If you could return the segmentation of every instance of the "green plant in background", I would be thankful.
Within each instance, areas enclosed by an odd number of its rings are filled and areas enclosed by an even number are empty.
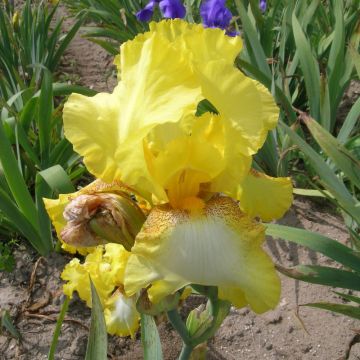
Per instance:
[[[329,267],[316,265],[299,265],[293,268],[288,269],[278,265],[277,269],[286,275],[292,278],[303,281],[333,287],[337,287],[353,291],[360,291],[360,260],[358,251],[341,244],[337,241],[322,235],[304,230],[273,224],[267,224],[267,234],[276,238],[281,238],[309,248],[326,256],[339,264],[342,268]],[[360,320],[360,306],[348,305],[323,302],[311,303],[305,305],[332,311],[337,312]],[[334,292],[345,300],[360,304],[360,297],[341,292]]]
[[[45,255],[49,253],[53,247],[50,222],[43,206],[42,197],[50,197],[60,192],[70,192],[74,189],[71,181],[80,177],[85,170],[79,159],[78,155],[74,152],[70,143],[63,137],[61,103],[54,109],[54,95],[64,95],[70,92],[78,91],[94,95],[93,91],[74,86],[53,84],[51,74],[46,70],[40,91],[28,101],[19,113],[9,100],[1,111],[0,144],[0,230],[9,236],[15,232],[25,237],[40,254]]]
[[[79,19],[66,35],[60,37],[62,20],[54,24],[54,29],[50,30],[56,7],[49,12],[43,2],[32,6],[27,0],[22,11],[14,14],[14,9],[9,1],[4,11],[0,11],[0,68],[1,74],[0,83],[0,232],[5,239],[10,239],[17,234],[27,239],[40,254],[45,255],[52,251],[53,245],[50,222],[43,206],[42,197],[46,196],[50,197],[62,191],[68,192],[73,191],[72,181],[78,179],[85,170],[79,159],[78,155],[74,153],[69,142],[64,138],[62,124],[62,103],[54,100],[56,95],[63,96],[75,91],[91,94],[96,92],[79,87],[53,83],[52,72],[56,71],[63,53],[80,26],[83,19]]]
[[[62,25],[63,19],[55,22],[54,16],[57,9],[57,5],[50,10],[45,2],[41,1],[31,4],[31,0],[26,1],[21,11],[15,11],[13,2],[6,2],[0,7],[0,97],[2,102],[11,99],[17,111],[21,110],[25,102],[30,99],[39,88],[41,83],[41,78],[44,68],[48,69],[51,73],[55,73],[59,65],[62,56],[65,50],[75,35],[83,21],[83,17],[80,17],[70,29],[65,36],[62,35]],[[5,105],[0,103],[1,107]]]
[[[232,26],[236,28],[244,39],[244,49],[236,62],[240,69],[263,84],[271,91],[282,108],[281,120],[289,126],[297,121],[296,108],[306,111],[330,133],[341,136],[341,140],[345,145],[356,130],[356,119],[360,112],[360,105],[358,101],[349,115],[352,119],[341,124],[336,118],[342,97],[351,80],[359,77],[353,69],[359,61],[358,53],[360,34],[358,0],[338,1],[331,0],[323,2],[316,0],[297,1],[279,0],[268,1],[267,11],[262,12],[258,0],[235,0],[226,2],[233,15]],[[87,35],[112,54],[118,54],[120,44],[147,29],[147,23],[138,21],[135,15],[148,1],[101,1],[79,0],[66,3],[75,10],[89,8],[89,15],[96,25],[86,28]],[[286,134],[280,127],[269,134],[266,143],[254,159],[254,166],[271,175],[286,175],[292,170],[293,164],[302,156]],[[187,9],[187,20],[201,22],[200,11],[201,1],[183,1]],[[299,127],[297,133],[306,141],[306,133]],[[160,14],[155,11],[153,21],[159,20]],[[314,172],[310,166],[308,173]]]
[[[134,38],[137,34],[148,30],[148,24],[138,21],[135,15],[147,1],[129,0],[64,0],[64,2],[71,11],[76,14],[83,11],[87,14],[87,19],[95,22],[95,25],[89,25],[84,27],[86,37],[90,40],[100,45],[107,51],[113,55],[118,54],[120,44],[130,39]],[[102,38],[108,38],[107,42]]]
[[[244,53],[238,60],[238,67],[267,86],[273,93],[283,109],[281,120],[289,125],[297,122],[294,107],[307,112],[328,131],[336,135],[341,124],[336,119],[340,102],[351,80],[358,77],[354,69],[355,57],[359,44],[359,17],[360,11],[355,1],[272,1],[265,14],[261,14],[256,1],[243,2],[235,0],[234,11],[238,13],[241,23],[241,29],[246,44]],[[257,160],[258,164],[271,173],[287,173],[291,168],[291,159],[298,158],[297,150],[292,150],[292,144],[284,132],[279,128],[269,138]],[[343,125],[346,130],[346,138],[343,130],[344,143],[355,129],[355,124],[349,122]],[[353,118],[359,115],[359,103],[353,113]],[[306,140],[304,132],[299,127],[298,134]],[[274,151],[278,147],[279,152]]]

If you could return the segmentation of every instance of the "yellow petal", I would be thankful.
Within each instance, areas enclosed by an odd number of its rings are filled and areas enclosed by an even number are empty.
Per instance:
[[[214,139],[209,132],[209,128],[214,121],[218,120],[217,116],[207,113],[200,117],[190,116],[186,117],[176,130],[174,123],[172,127],[167,124],[158,127],[150,134],[146,154],[147,166],[152,176],[161,187],[167,190],[169,200],[173,207],[179,207],[183,200],[189,197],[196,197],[202,184],[211,182],[224,168],[226,164],[223,155],[224,138]],[[171,136],[165,134],[164,128],[173,135]],[[182,124],[185,129],[179,129]]]
[[[79,259],[72,259],[65,267],[60,277],[67,282],[63,286],[64,293],[71,298],[73,291],[78,292],[80,298],[85,301],[90,308],[91,306],[91,291],[89,278],[91,277],[100,299],[103,305],[107,302],[110,296],[116,287],[123,287],[124,273],[125,269],[130,253],[125,250],[122,245],[116,244],[109,244],[95,247],[93,252],[87,255],[83,263],[80,263]]]
[[[119,291],[116,291],[110,298],[106,303],[104,310],[104,314],[107,330],[110,335],[126,336],[130,335],[133,339],[139,327],[139,322],[140,316],[136,308],[136,297],[128,297],[123,294]]]
[[[238,198],[240,201],[240,207],[245,213],[251,217],[259,217],[265,221],[281,218],[291,205],[293,200],[291,179],[283,177],[274,178],[253,170],[252,170],[238,188]]]
[[[226,121],[226,127],[227,137],[233,137],[232,145],[237,139],[237,146],[232,150],[239,151],[244,155],[249,156],[255,154],[265,141],[268,131],[276,126],[279,111],[274,102],[271,96],[266,89],[255,81],[247,77],[231,65],[224,61],[212,61],[196,72],[201,82],[204,97],[212,103]]]
[[[125,272],[125,290],[129,296],[152,282],[153,286],[148,291],[153,301],[158,300],[165,295],[173,292],[191,283],[219,287],[221,296],[239,306],[250,305],[253,310],[260,313],[276,306],[280,295],[280,283],[272,262],[268,256],[261,247],[264,239],[264,226],[252,220],[241,212],[236,202],[227,197],[217,196],[207,202],[203,214],[194,216],[184,211],[174,210],[165,205],[153,209],[137,238]],[[134,264],[140,264],[136,270]]]
[[[168,39],[176,47],[180,50],[189,50],[191,58],[189,60],[194,64],[200,65],[201,64],[205,64],[210,61],[218,60],[222,59],[226,60],[229,64],[233,64],[236,57],[242,49],[242,42],[240,36],[232,37],[225,35],[225,31],[218,28],[206,28],[201,24],[192,24],[179,19],[156,22],[150,22],[150,31],[157,32]]]
[[[66,295],[70,297],[72,296],[73,291],[77,291],[81,299],[85,301],[90,308],[91,306],[91,301],[90,276],[91,278],[103,305],[114,289],[114,282],[111,273],[111,265],[102,261],[103,246],[99,246],[90,254],[86,258],[82,265],[78,259],[71,260],[65,267],[60,277],[67,282],[63,285],[63,290]]]
[[[142,42],[135,40],[127,42],[122,46],[121,73],[121,80],[112,94],[98,94],[91,98],[75,94],[70,96],[64,108],[64,121],[65,135],[73,144],[76,151],[84,157],[84,161],[90,172],[105,181],[110,182],[117,178],[130,185],[142,187],[142,181],[139,177],[149,178],[144,161],[143,145],[142,140],[152,128],[159,124],[170,122],[178,122],[185,113],[195,112],[200,96],[200,90],[185,54],[179,54],[169,43],[166,39],[157,33],[153,33]]]

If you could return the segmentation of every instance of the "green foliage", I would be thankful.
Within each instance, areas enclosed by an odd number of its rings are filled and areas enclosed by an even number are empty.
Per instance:
[[[64,137],[62,122],[62,100],[55,100],[55,96],[63,96],[75,92],[93,96],[96,92],[77,86],[53,83],[53,78],[63,53],[83,21],[82,16],[65,36],[61,34],[61,21],[54,23],[54,17],[57,6],[49,10],[44,2],[33,4],[27,0],[21,11],[15,13],[11,2],[7,2],[5,7],[0,12],[0,95],[0,233],[10,240],[15,233],[27,239],[41,255],[47,255],[53,248],[51,225],[43,203],[42,198],[75,191],[72,182],[80,177],[85,171],[78,155],[73,151],[72,146]]]
[[[359,29],[360,25],[359,18],[360,12],[356,0],[344,2],[340,1],[277,1],[269,2],[268,10],[262,15],[258,8],[258,1],[253,0],[247,1],[234,0],[233,14],[240,16],[239,28],[244,39],[245,48],[236,63],[245,73],[261,82],[271,91],[282,108],[281,120],[289,126],[296,122],[296,108],[308,113],[328,131],[335,135],[341,126],[336,118],[342,97],[351,80],[358,77],[355,69],[360,37]],[[258,165],[268,173],[274,175],[286,175],[291,168],[293,159],[299,157],[298,151],[280,128],[270,135],[264,147],[255,158]],[[356,132],[356,119],[359,115],[358,105],[342,127],[339,134],[343,143],[348,141],[350,136]],[[297,134],[306,140],[306,134],[299,128]]]
[[[144,360],[161,360],[163,359],[160,339],[155,321],[153,317],[149,315],[141,313],[141,341],[143,349]]]
[[[104,316],[102,306],[94,285],[90,277],[92,306],[91,319],[90,331],[87,346],[85,360],[107,360],[107,334]]]
[[[95,22],[95,25],[89,25],[84,27],[85,33],[87,38],[103,47],[105,50],[114,55],[119,53],[120,44],[135,37],[139,33],[148,30],[148,24],[138,21],[135,15],[147,2],[139,0],[65,0],[64,2],[73,13],[85,12],[89,20]],[[105,42],[104,38],[108,39]]]
[[[58,343],[58,339],[60,334],[62,325],[68,308],[69,302],[69,298],[65,296],[65,299],[62,305],[60,313],[57,320],[55,329],[50,348],[48,354],[48,360],[54,360],[56,348]]]
[[[324,255],[340,264],[344,269],[332,267],[309,265],[299,265],[293,268],[289,269],[277,265],[278,270],[284,274],[295,279],[317,284],[334,287],[339,287],[344,289],[360,291],[360,259],[358,251],[341,244],[338,242],[322,235],[304,230],[275,224],[268,224],[266,233],[271,236],[293,242],[300,245],[305,246]],[[326,303],[322,303],[315,303],[303,304],[306,306],[310,306],[336,312],[358,319],[360,318],[360,306]],[[344,293],[337,292],[335,293],[345,300],[360,304],[360,298],[355,296]]]
[[[0,5],[0,71],[1,75],[0,82],[0,97],[7,100],[15,96],[13,100],[17,110],[21,110],[24,104],[34,93],[40,87],[43,69],[46,68],[53,73],[57,70],[62,55],[84,20],[81,16],[66,35],[62,37],[61,28],[63,20],[60,20],[55,23],[54,16],[58,6],[49,9],[44,1],[35,2],[32,7],[31,0],[26,1],[21,11],[15,11],[13,7],[13,2],[6,2],[6,5]]]
[[[0,242],[0,271],[5,271],[10,272],[14,269],[15,265],[15,260],[13,255],[12,254],[12,249],[13,245],[15,242],[13,239],[12,241],[5,243]]]
[[[21,340],[21,335],[17,329],[14,325],[12,321],[11,317],[8,311],[6,310],[2,311],[1,312],[1,319],[0,334],[2,329],[2,328],[6,329],[13,337],[19,340],[20,338]]]

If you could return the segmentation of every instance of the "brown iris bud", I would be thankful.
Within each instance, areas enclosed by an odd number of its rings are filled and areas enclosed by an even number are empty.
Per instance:
[[[63,215],[67,223],[61,233],[61,237],[64,242],[75,247],[89,247],[107,243],[118,243],[123,245],[129,252],[134,243],[136,235],[140,230],[145,220],[145,215],[134,200],[133,200],[126,194],[120,195],[109,193],[98,193],[96,194],[87,194],[81,195],[73,199],[65,208]]]

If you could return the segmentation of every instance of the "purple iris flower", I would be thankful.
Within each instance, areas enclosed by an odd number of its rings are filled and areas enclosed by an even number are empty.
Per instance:
[[[267,7],[267,3],[266,0],[260,0],[259,3],[259,7],[261,11],[262,12],[264,13],[265,12]]]
[[[229,25],[232,18],[232,15],[229,9],[225,5],[225,0],[205,0],[200,7],[200,14],[203,20],[203,24],[207,27],[213,28],[217,27],[225,30]]]
[[[154,10],[156,5],[158,5],[162,14],[166,18],[184,18],[186,13],[185,7],[180,0],[150,0],[146,6],[136,14],[138,20],[146,22],[150,20],[153,15]]]

